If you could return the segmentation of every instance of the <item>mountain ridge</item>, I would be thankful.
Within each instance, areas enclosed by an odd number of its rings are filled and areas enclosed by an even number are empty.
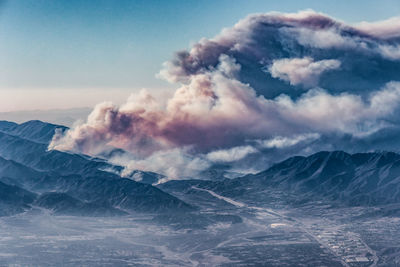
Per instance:
[[[113,172],[105,171],[104,169],[116,167],[106,162],[77,154],[53,150],[47,151],[47,144],[27,139],[26,126],[39,128],[35,131],[31,131],[36,134],[44,129],[46,133],[53,131],[59,126],[36,121],[32,121],[19,125],[0,122],[0,126],[5,125],[0,132],[0,181],[15,185],[38,194],[49,192],[65,193],[79,201],[88,202],[95,202],[102,201],[114,207],[118,206],[127,211],[134,212],[187,212],[195,208],[151,185],[137,182],[132,179],[124,178]],[[16,127],[22,126],[23,131],[15,131]],[[8,133],[3,129],[8,126]]]
[[[226,179],[222,181],[205,181],[199,180],[171,181],[158,186],[164,190],[171,193],[188,190],[193,186],[209,189],[225,196],[241,198],[252,195],[260,195],[264,190],[269,189],[285,192],[290,192],[293,196],[294,201],[299,202],[313,201],[317,199],[324,199],[348,205],[374,205],[394,203],[400,203],[400,155],[393,152],[373,152],[349,154],[343,151],[321,151],[308,156],[294,156],[276,164],[261,172],[232,179]]]
[[[38,143],[47,144],[50,142],[56,131],[58,129],[65,132],[69,128],[65,126],[48,123],[38,120],[31,120],[20,124],[4,121],[0,121],[0,131],[7,133],[11,135],[18,136],[27,140],[33,141]]]

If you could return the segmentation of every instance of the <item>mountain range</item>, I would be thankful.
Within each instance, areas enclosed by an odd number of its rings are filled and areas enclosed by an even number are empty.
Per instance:
[[[62,213],[69,210],[79,214],[79,209],[93,209],[98,210],[99,206],[103,206],[106,214],[122,214],[127,212],[178,212],[194,210],[193,207],[151,185],[137,182],[131,179],[123,178],[112,172],[101,170],[111,166],[103,160],[92,158],[82,155],[72,154],[59,151],[47,151],[47,145],[57,128],[65,131],[66,127],[35,121],[31,121],[21,124],[6,122],[0,122],[0,179],[6,187],[12,187],[14,191],[22,192],[31,196],[32,201],[1,201],[5,205],[10,206],[10,210],[19,211],[30,206],[41,206]]]
[[[90,215],[94,216],[107,215],[122,215],[134,212],[157,213],[186,213],[197,209],[197,203],[187,203],[185,195],[193,194],[193,187],[208,190],[220,195],[250,203],[264,203],[274,195],[271,191],[280,192],[291,205],[323,200],[339,205],[366,206],[400,203],[400,155],[392,152],[379,152],[348,154],[342,151],[320,152],[307,156],[295,156],[276,164],[261,172],[232,179],[224,178],[210,170],[210,179],[173,180],[156,186],[152,185],[164,176],[153,172],[135,171],[132,176],[141,176],[141,182],[118,175],[122,167],[113,165],[103,159],[58,151],[47,151],[47,145],[56,131],[66,131],[67,127],[36,121],[31,121],[20,124],[4,121],[0,121],[0,182],[2,215],[8,215],[24,211],[35,207],[48,209],[57,214]]]
[[[342,151],[334,151],[330,152],[322,151],[306,157],[302,156],[295,156],[274,165],[262,172],[233,179],[226,179],[222,181],[203,181],[199,180],[173,181],[160,185],[161,189],[174,194],[190,191],[192,187],[207,189],[224,196],[259,204],[265,203],[271,196],[271,188],[275,192],[281,192],[281,197],[291,204],[296,204],[319,201],[321,200],[339,205],[354,206],[370,206],[400,203],[400,155],[392,152],[379,152],[348,154]]]

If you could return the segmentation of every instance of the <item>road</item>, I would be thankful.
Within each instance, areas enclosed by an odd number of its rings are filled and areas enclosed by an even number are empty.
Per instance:
[[[192,189],[209,193],[212,196],[235,206],[238,208],[245,208],[267,213],[271,215],[279,218],[287,224],[294,226],[298,228],[307,234],[310,238],[329,251],[336,257],[339,259],[343,266],[349,267],[350,265],[346,262],[346,258],[342,255],[341,256],[335,248],[331,245],[314,233],[312,228],[298,219],[290,217],[268,208],[250,206],[246,204],[232,199],[218,194],[210,190],[193,186]],[[372,261],[368,262],[368,266],[377,266],[378,261],[379,259],[375,251],[368,246],[360,237],[358,240],[354,240],[354,233],[342,234],[333,232],[332,234],[337,238],[348,239],[349,243],[358,241],[363,244],[364,248],[372,255]],[[347,238],[352,235],[352,239]]]

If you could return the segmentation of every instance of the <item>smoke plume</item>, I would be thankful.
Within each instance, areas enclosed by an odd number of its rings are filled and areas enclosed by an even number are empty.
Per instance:
[[[57,133],[48,148],[97,155],[114,148],[120,148],[130,153],[124,165],[130,170],[137,169],[156,171],[166,174],[173,178],[190,175],[222,162],[234,162],[239,166],[249,164],[246,159],[257,156],[263,163],[253,163],[264,166],[271,161],[270,152],[274,151],[276,159],[289,155],[289,147],[292,154],[305,153],[324,148],[340,148],[340,144],[350,144],[363,151],[368,139],[369,149],[375,148],[373,138],[378,132],[396,129],[399,125],[400,83],[395,82],[399,79],[400,67],[400,25],[397,18],[385,22],[369,23],[365,22],[351,26],[322,14],[311,11],[305,11],[293,14],[272,13],[251,15],[211,39],[202,39],[189,50],[178,52],[172,60],[165,63],[158,76],[180,85],[171,98],[160,101],[145,90],[131,96],[124,105],[118,106],[111,103],[101,103],[96,106],[85,122],[78,124],[65,133]],[[309,144],[308,150],[300,145]]]

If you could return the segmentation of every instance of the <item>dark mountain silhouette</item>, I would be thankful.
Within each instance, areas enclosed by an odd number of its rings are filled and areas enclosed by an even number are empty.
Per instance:
[[[131,179],[123,178],[112,172],[104,171],[104,169],[118,169],[118,166],[112,166],[103,160],[86,156],[58,151],[48,151],[46,142],[50,140],[50,136],[59,126],[38,121],[31,121],[19,125],[7,122],[0,122],[0,180],[9,185],[17,186],[38,194],[55,191],[54,195],[45,195],[40,197],[38,201],[44,207],[54,208],[48,203],[55,203],[55,209],[58,213],[67,212],[78,208],[82,210],[82,214],[100,214],[102,204],[105,214],[120,214],[124,213],[112,209],[116,207],[132,212],[180,212],[191,211],[193,207],[149,184],[140,183]],[[154,182],[153,173],[142,173],[148,183]],[[68,203],[73,206],[66,210],[58,209],[60,203]],[[75,199],[79,205],[72,205],[71,199]],[[93,212],[87,212],[90,208]]]

